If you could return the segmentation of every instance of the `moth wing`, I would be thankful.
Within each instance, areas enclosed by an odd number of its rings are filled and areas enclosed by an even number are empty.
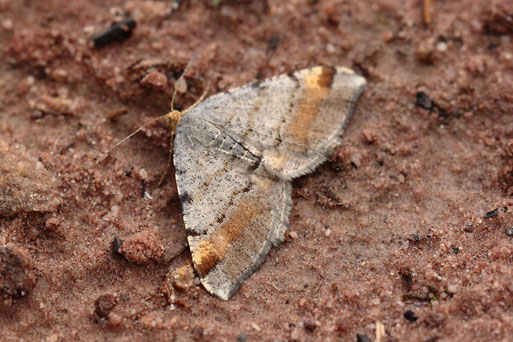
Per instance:
[[[186,115],[192,116],[206,120],[223,128],[256,154],[260,153],[263,164],[270,173],[282,179],[288,180],[308,173],[328,158],[334,147],[340,143],[340,137],[352,115],[355,102],[365,86],[365,79],[347,68],[318,66],[275,77],[270,79],[245,86],[214,96],[206,100]]]
[[[262,174],[258,159],[238,145],[221,131],[207,122],[185,115],[178,125],[174,146],[174,161],[176,173],[176,181],[183,208],[183,215],[194,266],[204,287],[211,293],[222,299],[228,299],[235,293],[242,281],[252,274],[261,263],[272,245],[282,236],[288,225],[288,218],[291,205],[291,186],[288,182]],[[216,141],[218,145],[211,145]],[[223,146],[219,145],[222,140]]]

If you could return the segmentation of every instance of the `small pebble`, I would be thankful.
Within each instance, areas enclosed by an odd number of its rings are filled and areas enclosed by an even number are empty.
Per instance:
[[[289,234],[291,238],[295,239],[299,239],[297,238],[299,237],[297,232],[293,231],[292,230]]]
[[[166,280],[170,282],[174,289],[178,291],[187,293],[193,287],[194,283],[194,271],[191,265],[186,265],[181,267],[174,269],[166,275]]]
[[[485,214],[483,218],[486,219],[488,219],[493,217],[498,216],[498,208],[494,208],[496,209],[489,211]]]
[[[417,319],[417,315],[411,310],[407,310],[404,314],[404,318],[411,322],[415,322]]]
[[[114,295],[110,294],[105,294],[107,295],[100,295],[95,302],[95,312],[99,317],[103,318],[107,318],[111,312],[117,304],[117,299]]]
[[[436,48],[439,52],[443,52],[447,51],[448,45],[447,47],[447,43],[443,42],[440,42],[436,44]]]
[[[309,321],[305,321],[304,324],[304,329],[310,332],[313,332],[317,326],[314,322]]]
[[[453,293],[453,294],[457,292],[458,288],[458,285],[454,284],[450,284],[452,285],[448,285],[447,290],[449,293]]]
[[[433,63],[435,58],[434,53],[435,46],[434,45],[434,38],[430,38],[420,42],[417,48],[416,53],[415,55],[418,61],[427,64],[431,64]]]
[[[372,129],[368,128],[364,128],[362,131],[362,135],[366,143],[371,144],[375,143],[378,140],[376,132]]]
[[[119,255],[120,255],[119,250],[122,245],[122,240],[117,236],[115,236],[112,243],[112,250],[114,254]]]
[[[513,236],[513,227],[507,227],[505,231],[508,236]]]
[[[3,20],[2,24],[2,28],[6,30],[10,30],[14,27],[12,19],[8,18],[7,18]]]
[[[368,336],[361,334],[357,334],[357,342],[372,342],[372,341]]]
[[[151,262],[157,262],[161,261],[164,255],[165,249],[162,243],[155,233],[148,231],[142,231],[124,240],[118,251],[121,254],[129,261],[139,264],[148,264]]]
[[[248,337],[249,337],[247,333],[242,333],[238,335],[236,341],[239,342],[243,342],[247,341]]]
[[[111,312],[110,312],[108,316],[108,325],[111,327],[117,327],[121,325],[122,323],[123,318],[119,315],[115,313]]]
[[[157,71],[149,72],[146,76],[145,75],[141,81],[141,85],[162,91],[166,91],[168,88],[168,81],[167,77],[163,74]]]
[[[144,181],[148,180],[148,175],[147,171],[143,168],[141,168],[141,171],[140,169],[139,174],[143,180],[146,180]]]
[[[299,304],[301,307],[305,305],[307,300],[305,298],[302,298],[299,300]]]
[[[255,323],[251,323],[252,328],[257,331],[259,331],[262,329]]]
[[[34,265],[29,250],[11,243],[4,245],[0,245],[0,297],[9,298],[18,298],[23,297],[32,291],[35,286],[37,278],[34,269]]]

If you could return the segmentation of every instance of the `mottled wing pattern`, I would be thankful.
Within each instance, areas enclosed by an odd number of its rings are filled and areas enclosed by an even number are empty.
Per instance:
[[[351,116],[355,102],[365,85],[365,79],[347,68],[318,66],[279,76],[232,90],[209,98],[186,115],[201,118],[221,127],[256,154],[260,153],[264,165],[269,172],[280,178],[287,180],[309,173],[317,166],[325,161],[335,146],[340,143],[340,136]]]
[[[209,98],[184,115],[178,124],[174,146],[174,158],[177,184],[183,209],[189,244],[195,268],[205,288],[220,298],[227,299],[233,295],[242,281],[252,274],[264,258],[272,244],[276,245],[282,241],[287,226],[291,203],[290,194],[292,178],[308,173],[325,160],[340,140],[340,136],[352,113],[354,104],[365,84],[365,79],[344,68],[314,67],[235,89]]]
[[[288,225],[288,218],[291,205],[290,193],[291,187],[289,182],[270,177],[258,167],[260,163],[259,159],[234,140],[207,122],[185,115],[180,122],[174,144],[174,158],[177,185],[183,208],[183,214],[193,263],[204,287],[210,292],[223,299],[229,299],[238,288],[241,282],[254,272],[263,260],[271,246],[283,233]]]

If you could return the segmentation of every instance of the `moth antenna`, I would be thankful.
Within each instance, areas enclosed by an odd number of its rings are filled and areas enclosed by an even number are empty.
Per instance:
[[[108,154],[113,150],[140,131],[144,128],[153,123],[163,118],[167,117],[170,113],[163,115],[153,119],[146,123],[130,134],[117,143],[112,147],[101,155],[99,159],[96,162],[96,164],[100,163],[103,159],[105,159]]]
[[[182,112],[182,116],[187,112],[193,109],[202,102],[205,98],[209,90],[210,85],[210,81],[208,81],[207,85],[204,90],[204,91],[198,100],[196,100],[196,102]]]
[[[198,55],[194,55],[189,61],[185,67],[181,75],[175,83],[175,86],[170,106],[172,111],[173,109],[174,111],[174,104],[177,93],[178,92],[182,93],[186,92],[187,86],[185,86],[185,89],[179,89],[183,87],[177,87],[178,83],[179,85],[182,80],[186,85],[185,80],[185,76],[190,67],[197,58]]]
[[[174,103],[177,92],[177,91],[176,87],[173,93],[170,105],[171,111],[174,110]]]

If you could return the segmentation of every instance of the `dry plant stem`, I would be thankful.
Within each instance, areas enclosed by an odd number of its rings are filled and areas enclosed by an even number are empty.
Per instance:
[[[425,25],[429,25],[431,21],[431,0],[423,0],[423,17]]]

